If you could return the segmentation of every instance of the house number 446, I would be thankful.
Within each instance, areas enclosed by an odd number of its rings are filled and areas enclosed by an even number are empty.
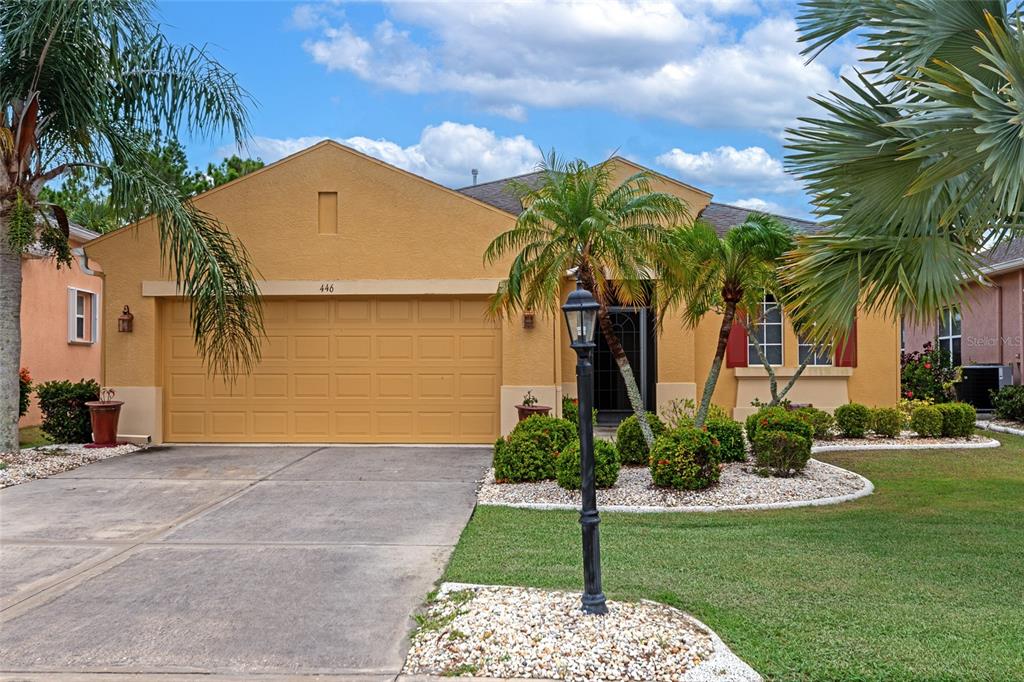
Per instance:
[[[333,283],[328,283],[326,282],[321,284],[320,289],[319,289],[321,293],[333,293],[335,288]]]

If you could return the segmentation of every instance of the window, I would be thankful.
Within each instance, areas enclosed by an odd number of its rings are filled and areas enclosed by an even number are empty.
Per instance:
[[[98,297],[94,292],[72,288],[68,288],[68,343],[95,343],[98,337]]]
[[[800,365],[805,363],[810,366],[828,366],[833,364],[833,349],[830,344],[816,345],[802,338],[798,338],[798,361]]]
[[[940,311],[938,323],[937,342],[938,348],[949,353],[954,366],[962,365],[961,346],[961,314],[958,308],[952,307]]]
[[[783,364],[783,329],[781,308],[777,303],[772,295],[767,294],[762,302],[759,318],[753,335],[757,340],[756,344],[748,338],[748,364],[753,365],[762,365],[757,349],[757,345],[761,347],[770,365],[779,366]]]

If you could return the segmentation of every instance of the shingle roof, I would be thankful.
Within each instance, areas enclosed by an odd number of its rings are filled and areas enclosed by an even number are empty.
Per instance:
[[[518,215],[524,210],[519,199],[511,189],[509,183],[517,181],[535,188],[539,183],[542,173],[538,171],[461,188],[456,190],[460,192],[510,213]]]
[[[721,235],[730,228],[744,222],[753,209],[744,208],[712,201],[698,216],[715,227]],[[798,232],[816,232],[823,229],[819,224],[809,221],[778,215],[774,215]]]
[[[539,183],[541,172],[534,172],[461,188],[457,191],[518,216],[523,210],[521,203],[509,186],[510,181],[517,181],[532,187]],[[730,228],[743,222],[752,210],[726,204],[711,202],[699,216],[714,226],[719,233],[723,233]],[[822,229],[818,223],[784,216],[776,216],[800,232],[815,232]]]
[[[987,269],[999,269],[1013,261],[1018,261],[1024,258],[1024,235],[1010,240],[993,249],[980,255],[980,260],[983,267]]]

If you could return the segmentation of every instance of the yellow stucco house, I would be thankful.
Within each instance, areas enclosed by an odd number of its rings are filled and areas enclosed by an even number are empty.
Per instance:
[[[157,442],[393,442],[486,443],[512,428],[517,417],[514,407],[528,390],[558,412],[562,395],[575,395],[575,359],[561,318],[540,315],[496,321],[485,318],[485,302],[507,270],[507,264],[485,267],[481,255],[494,236],[512,226],[521,207],[500,181],[457,190],[449,189],[328,140],[195,198],[198,207],[217,216],[245,244],[259,271],[267,331],[259,366],[233,384],[208,376],[192,345],[187,308],[161,266],[155,226],[149,220],[96,239],[86,246],[87,255],[103,263],[105,284],[102,382],[125,401],[120,428],[124,436],[148,436]],[[617,308],[615,318],[650,407],[657,410],[673,399],[696,396],[712,359],[719,322],[711,315],[694,330],[671,318],[656,328],[647,310]],[[807,369],[790,397],[829,409],[853,399],[871,405],[891,405],[898,399],[898,328],[895,322],[863,314],[852,347]],[[767,398],[765,370],[745,358],[745,341],[733,345],[714,400],[743,418],[755,397]],[[708,193],[659,174],[655,189],[679,195],[693,212],[724,228],[742,220],[744,210],[713,203]],[[597,406],[604,420],[623,414],[627,404],[605,348],[595,354]],[[784,377],[804,351],[787,322],[779,318],[764,338]],[[135,316],[132,333],[118,333],[116,320],[126,304]],[[623,179],[641,167],[617,157],[609,162]]]

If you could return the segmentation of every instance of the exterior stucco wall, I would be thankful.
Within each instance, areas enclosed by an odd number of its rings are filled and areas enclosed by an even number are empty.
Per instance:
[[[1024,333],[1022,325],[1022,311],[1024,307],[1024,269],[991,276],[986,284],[975,282],[969,285],[961,304],[961,346],[962,364],[966,366],[982,364],[1009,364],[1014,366],[1015,383],[1021,383],[1022,338]],[[908,352],[920,350],[925,342],[935,342],[937,323],[915,323],[908,318],[904,323],[904,347]]]
[[[318,282],[332,282],[346,292],[358,283],[362,295],[410,295],[400,283],[437,288],[434,293],[480,295],[508,272],[508,261],[485,266],[480,255],[495,236],[513,225],[515,217],[333,143],[323,143],[195,199],[198,206],[216,216],[244,243],[270,296],[317,295]],[[124,434],[161,436],[162,392],[160,297],[169,296],[154,223],[147,221],[89,243],[87,253],[105,265],[103,382],[131,399],[122,416]],[[501,322],[501,430],[506,433],[515,424],[515,406],[528,389],[558,414],[562,394],[575,395],[575,360],[560,313],[537,311],[533,328],[526,329],[521,313]],[[686,328],[674,312],[659,329],[657,391],[660,410],[671,399],[697,396],[714,354],[720,320],[712,314],[695,329]],[[849,386],[849,398],[870,404],[893,404],[898,390],[896,325],[866,320],[861,324],[861,367],[843,379]],[[658,176],[654,188],[683,197],[695,215],[710,201],[710,195]],[[337,234],[323,234],[318,225],[320,194],[337,191]],[[736,407],[739,384],[733,370],[725,368],[714,399],[726,408]],[[133,334],[116,333],[116,318],[127,303],[136,317]],[[614,172],[619,181],[641,168],[619,160]],[[795,336],[787,335],[787,364],[796,364]],[[474,283],[472,293],[458,290]],[[857,380],[862,373],[874,379]],[[892,381],[882,375],[894,371]]]
[[[22,257],[23,288],[21,306],[22,345],[20,366],[29,370],[35,384],[53,380],[99,379],[101,372],[101,343],[82,344],[68,342],[68,288],[88,290],[100,296],[101,306],[103,301],[103,281],[99,276],[85,274],[76,258],[69,267],[57,268],[54,260],[29,257]],[[38,424],[42,419],[34,394],[28,412],[20,421],[21,426]],[[72,247],[77,248],[82,243],[72,242]],[[101,310],[101,328],[103,315]]]

